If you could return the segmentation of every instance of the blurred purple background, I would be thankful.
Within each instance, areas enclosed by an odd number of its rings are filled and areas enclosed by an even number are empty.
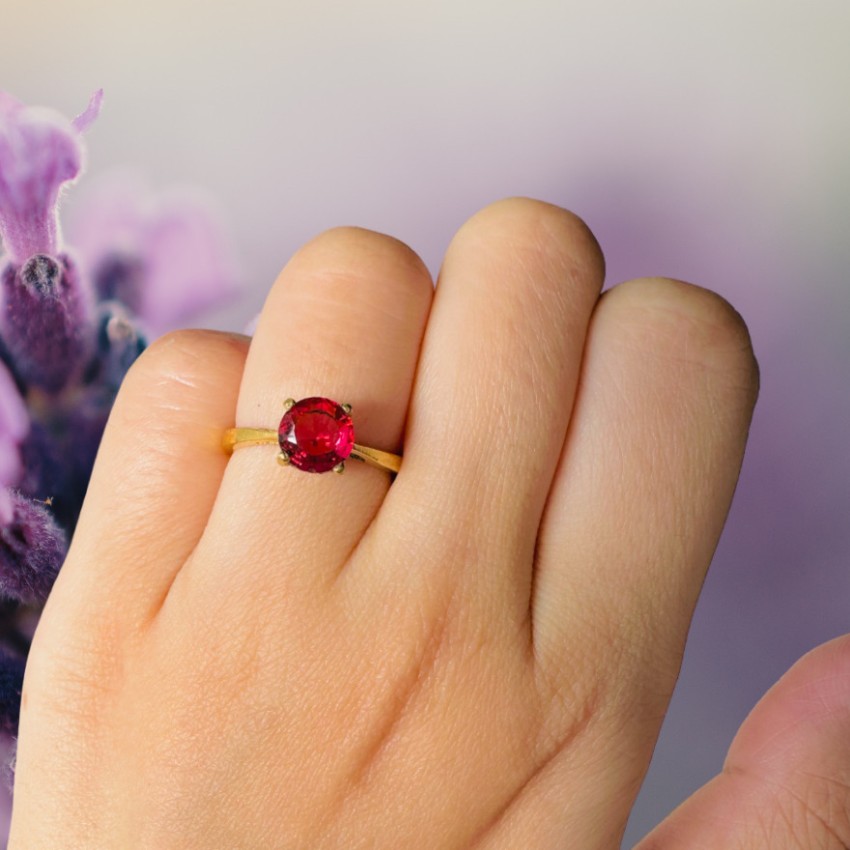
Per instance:
[[[608,286],[638,275],[661,274],[700,283],[723,293],[742,313],[750,326],[762,370],[762,390],[739,488],[695,618],[679,686],[623,846],[629,846],[719,768],[735,730],[760,695],[808,648],[850,629],[850,458],[846,435],[850,421],[850,158],[849,58],[850,6],[846,2],[716,1],[710,3],[438,0],[430,2],[229,3],[152,0],[133,6],[98,0],[76,3],[13,0],[4,4],[0,86],[21,99],[76,115],[99,86],[106,92],[102,114],[88,134],[89,174],[66,194],[66,221],[96,176],[117,165],[136,165],[155,188],[180,183],[204,187],[219,200],[241,254],[246,289],[240,301],[195,323],[239,330],[257,312],[279,268],[303,241],[334,224],[356,224],[387,232],[412,244],[436,274],[451,233],[476,209],[505,195],[530,195],[569,207],[590,223],[608,256]]]

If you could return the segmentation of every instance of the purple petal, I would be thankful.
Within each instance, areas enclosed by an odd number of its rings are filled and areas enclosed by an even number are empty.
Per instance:
[[[4,91],[0,96],[0,230],[7,252],[15,263],[20,264],[36,253],[55,254],[59,248],[56,207],[60,186],[77,176],[83,166],[84,156],[80,130],[57,111],[43,107],[27,107]],[[87,109],[76,119],[80,128],[87,127],[96,116],[101,101],[96,92]]]
[[[129,255],[138,255],[144,251],[144,236],[147,220],[155,214],[155,203],[147,181],[134,169],[123,167],[89,177],[77,195],[73,209],[69,209],[66,233],[88,269],[96,266],[104,256],[116,251]]]
[[[162,197],[158,215],[148,231],[148,260],[150,264],[150,276],[145,292],[145,301],[141,314],[153,325],[159,327],[181,324],[200,311],[233,299],[238,292],[235,263],[226,249],[225,226],[215,214],[213,204],[190,192],[173,190]]]
[[[219,305],[235,297],[239,290],[236,264],[220,208],[209,196],[189,188],[175,189],[155,195],[147,183],[136,171],[122,169],[103,176],[89,184],[68,225],[68,231],[98,292],[104,297],[120,299],[143,319],[152,335],[157,335],[180,324],[200,311]]]
[[[81,367],[90,347],[89,294],[84,290],[76,264],[66,252],[54,256],[39,254],[32,256],[19,268],[9,263],[0,272],[0,290],[4,303],[1,325],[5,344],[14,362],[17,373],[26,383],[37,386],[50,393],[58,393]]]
[[[84,132],[94,121],[98,116],[102,105],[103,97],[103,89],[97,89],[91,96],[86,109],[72,121],[72,126],[80,133]]]
[[[8,121],[12,120],[18,111],[25,108],[24,104],[12,95],[4,90],[0,90],[0,121]]]
[[[41,603],[47,598],[67,552],[67,542],[65,533],[55,521],[51,511],[43,504],[32,500],[13,490],[9,492],[13,505],[13,513],[11,521],[0,528],[0,593],[25,603]]]

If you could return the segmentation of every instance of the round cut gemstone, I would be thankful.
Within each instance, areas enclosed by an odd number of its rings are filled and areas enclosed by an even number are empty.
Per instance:
[[[321,473],[329,471],[349,456],[354,445],[354,435],[351,417],[337,402],[321,397],[312,397],[297,401],[282,417],[278,431],[278,439],[281,450],[289,456],[291,464],[304,471]]]

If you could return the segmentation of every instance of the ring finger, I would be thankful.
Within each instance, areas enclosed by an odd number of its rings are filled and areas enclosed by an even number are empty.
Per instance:
[[[400,454],[404,423],[420,343],[433,295],[433,280],[421,259],[406,245],[388,236],[348,226],[327,231],[301,248],[284,268],[267,297],[247,357],[235,417],[235,426],[276,429],[284,412],[283,400],[320,396],[351,405],[356,443]],[[232,562],[252,563],[252,598],[278,598],[298,584],[328,581],[342,566],[378,509],[392,480],[387,471],[349,461],[344,475],[312,474],[276,463],[279,446],[272,444],[237,449],[229,460],[206,532],[195,553],[216,594],[227,593],[228,582],[245,580],[230,573]],[[191,560],[177,580],[192,580]]]

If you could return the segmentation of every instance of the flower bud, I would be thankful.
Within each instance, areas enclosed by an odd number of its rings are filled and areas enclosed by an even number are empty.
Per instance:
[[[0,593],[25,603],[43,603],[46,599],[67,553],[67,542],[65,533],[56,522],[50,510],[44,505],[28,498],[12,489],[9,493],[12,504],[12,520],[0,527]]]
[[[49,393],[58,393],[80,367],[89,347],[88,304],[75,263],[66,252],[54,256],[39,253],[29,258],[19,268],[8,262],[0,274],[4,306],[1,331],[17,373],[26,384],[36,386]]]
[[[130,366],[146,347],[147,341],[143,332],[124,305],[117,301],[104,301],[97,305],[94,318],[95,336],[95,352],[83,375],[83,383],[101,386],[110,394],[110,404]]]

